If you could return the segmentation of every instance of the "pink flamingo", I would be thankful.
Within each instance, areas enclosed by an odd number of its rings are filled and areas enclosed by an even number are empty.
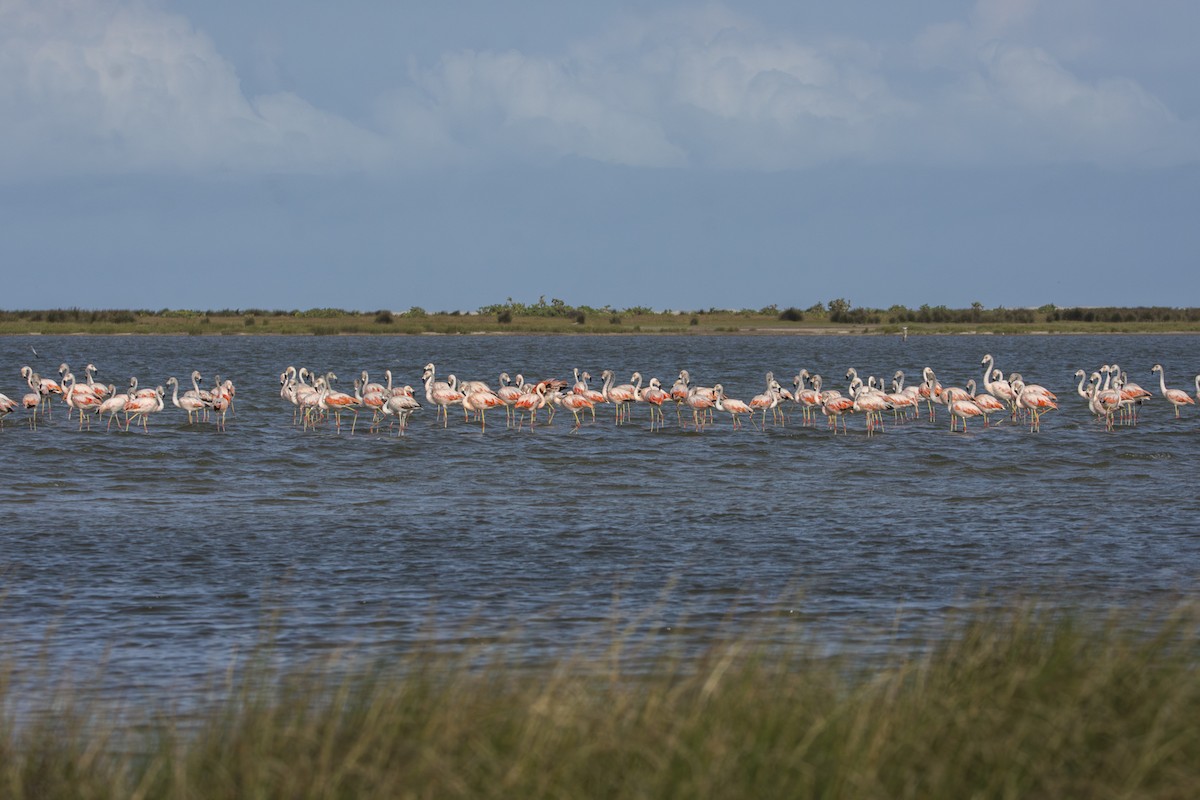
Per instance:
[[[186,395],[181,399],[179,393],[179,381],[174,375],[167,379],[167,385],[172,387],[172,405],[187,412],[190,425],[194,424],[196,415],[206,410],[211,404],[204,403],[200,398]],[[103,403],[101,408],[102,414],[104,410]],[[126,395],[126,404],[129,396]]]
[[[983,414],[984,422],[984,428],[989,427],[989,419],[990,415],[1006,409],[1006,405],[997,398],[988,393],[976,393],[976,382],[972,379],[967,382],[967,389],[970,395],[970,400],[980,407]]]
[[[448,426],[448,407],[463,400],[463,394],[456,389],[457,380],[454,375],[449,376],[449,380],[445,382],[435,380],[435,368],[433,363],[429,363],[425,366],[424,379],[427,401],[437,407],[437,417],[443,420],[444,428]]]
[[[355,431],[358,413],[357,408],[359,403],[353,396],[343,392],[334,391],[330,388],[332,383],[338,379],[332,371],[325,375],[325,380],[318,398],[317,406],[324,412],[333,412],[335,419],[336,430],[340,433],[340,415],[345,410],[352,411],[353,416],[351,435]],[[214,396],[214,410],[220,410],[217,405],[218,399]]]
[[[108,422],[106,426],[106,431],[111,430],[111,424],[124,409],[132,396],[131,392],[136,386],[136,381],[131,379],[131,385],[130,390],[124,393],[113,393],[101,403],[97,410],[98,416],[102,417],[108,415]]]
[[[641,399],[649,404],[651,415],[651,430],[655,430],[655,421],[657,417],[659,430],[663,426],[665,419],[662,409],[662,405],[671,399],[670,393],[662,389],[658,378],[651,378],[648,386],[640,392]]]
[[[481,432],[486,429],[486,411],[491,408],[499,407],[505,405],[504,401],[495,393],[487,389],[477,390],[464,393],[461,402],[465,412],[472,412],[477,414],[481,422]]]
[[[590,409],[594,415],[595,411],[594,408],[595,404],[586,394],[571,392],[573,393],[558,395],[557,398],[558,402],[572,412],[575,419],[575,425],[572,432],[578,431],[581,426],[581,422],[579,413],[585,409]]]
[[[603,370],[602,375],[604,383],[601,393],[605,400],[614,404],[615,410],[615,424],[619,425],[628,419],[629,408],[639,395],[642,379],[640,372],[634,372],[631,377],[631,383],[614,386],[615,374],[610,370]]]
[[[804,424],[811,424],[815,410],[821,406],[820,393],[814,388],[806,388],[804,380],[810,377],[807,369],[803,369],[793,378],[793,383],[796,388],[795,395],[795,401],[802,406],[802,420]]]
[[[77,411],[79,415],[79,429],[83,430],[85,420],[90,431],[90,418],[85,415],[96,410],[101,402],[99,398],[85,386],[77,387],[74,375],[68,372],[63,375],[63,397],[69,408],[68,415],[69,420],[71,410]]]
[[[399,423],[399,430],[397,435],[402,435],[406,429],[408,419],[415,411],[420,410],[421,406],[413,396],[413,388],[407,385],[400,389],[390,392],[388,398],[385,402],[382,411],[384,415],[395,415]]]
[[[840,418],[842,425],[843,433],[848,433],[844,415],[853,411],[854,402],[852,398],[843,396],[834,390],[830,390],[830,394],[822,393],[821,411],[827,418],[829,424],[833,427],[835,434],[837,433],[838,422]],[[820,376],[815,376],[814,381],[815,385],[819,387]]]
[[[0,392],[0,429],[3,429],[3,420],[18,408],[18,402]]]
[[[538,411],[546,407],[548,402],[547,397],[549,386],[546,382],[539,382],[531,387],[526,383],[526,388],[513,404],[515,413],[520,415],[528,411],[531,431],[536,423],[536,415]],[[520,431],[521,423],[519,418],[516,426]]]
[[[1018,410],[1025,410],[1030,412],[1031,426],[1030,432],[1040,432],[1040,422],[1041,414],[1047,411],[1056,410],[1058,407],[1052,394],[1040,387],[1041,391],[1027,387],[1019,377],[1014,381],[1010,376],[1010,383],[1017,395],[1015,403]]]
[[[522,385],[524,381],[523,375],[518,374],[517,385],[512,385],[512,380],[507,372],[502,372],[499,376],[499,386],[496,393],[504,403],[506,408],[506,425],[511,428],[515,418],[515,404],[518,398],[524,393]]]
[[[1165,383],[1165,374],[1161,364],[1155,364],[1152,368],[1151,373],[1158,373],[1160,380],[1160,390],[1162,395],[1174,406],[1176,418],[1180,418],[1180,410],[1181,406],[1191,404],[1195,405],[1196,401],[1186,391],[1175,389],[1168,389]]]
[[[739,430],[742,426],[740,419],[742,415],[749,415],[753,418],[754,411],[749,404],[737,399],[726,397],[724,388],[722,384],[716,384],[713,388],[716,396],[715,407],[718,411],[723,411],[731,414],[734,430]]]
[[[696,386],[691,386],[683,402],[693,411],[693,419],[696,430],[702,430],[705,424],[702,419],[707,420],[707,411],[715,406],[716,402],[715,394],[710,396],[704,388]]]
[[[985,415],[983,409],[971,399],[961,398],[956,399],[953,395],[947,394],[947,406],[950,418],[950,429],[952,433],[955,429],[955,418],[961,420],[964,434],[967,429],[967,418]]]
[[[141,419],[144,431],[148,433],[147,419],[149,415],[163,410],[165,389],[161,385],[154,388],[152,397],[137,396],[128,401],[125,406],[126,417],[126,431],[128,431],[132,423],[137,419]]]
[[[753,411],[761,412],[761,427],[765,430],[765,417],[768,410],[772,413],[774,425],[780,424],[780,414],[779,407],[782,400],[781,386],[774,378],[773,372],[769,371],[766,374],[766,387],[765,391],[752,397],[748,404]]]

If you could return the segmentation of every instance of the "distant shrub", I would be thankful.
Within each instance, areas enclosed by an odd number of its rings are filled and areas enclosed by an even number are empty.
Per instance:
[[[497,314],[497,321],[501,324],[509,324],[512,322],[513,316],[511,309],[506,308]]]
[[[609,323],[612,325],[618,325],[622,324],[622,318],[618,315],[615,314],[609,317]]]
[[[696,326],[699,324],[699,320],[698,316],[694,315],[690,319],[689,324],[692,326]]]
[[[575,323],[580,325],[585,324],[586,320],[586,313],[580,310],[578,310],[569,316],[574,319]]]
[[[243,322],[244,327],[252,327],[256,324],[254,316],[246,316]]]
[[[393,316],[390,310],[380,310],[375,314],[374,321],[378,324],[385,324],[389,325],[393,323]]]
[[[779,318],[784,321],[798,322],[804,320],[804,312],[794,307],[789,307],[779,314]]]

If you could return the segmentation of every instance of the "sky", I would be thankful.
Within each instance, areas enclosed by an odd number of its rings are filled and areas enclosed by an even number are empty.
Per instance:
[[[0,308],[383,309],[471,310],[496,303],[559,298],[572,305],[676,309],[801,307],[840,298],[858,306],[1200,305],[1200,47],[1200,4],[1190,0],[1008,0],[893,2],[772,0],[704,4],[535,0],[392,3],[314,0],[0,0]]]

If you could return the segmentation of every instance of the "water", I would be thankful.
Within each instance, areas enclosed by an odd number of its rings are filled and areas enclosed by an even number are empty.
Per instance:
[[[30,664],[47,653],[57,669],[100,670],[112,691],[187,694],[262,640],[268,627],[283,658],[299,660],[350,645],[389,658],[419,645],[453,649],[522,632],[510,646],[531,658],[604,641],[615,625],[673,642],[772,621],[783,628],[800,626],[831,648],[875,646],[899,626],[918,626],[983,600],[1030,599],[1088,609],[1194,600],[1200,569],[1199,503],[1193,465],[1200,448],[1200,414],[1188,407],[1181,421],[1161,398],[1143,407],[1140,425],[1106,433],[1074,393],[1073,371],[1115,361],[1157,395],[1149,367],[1163,362],[1171,386],[1190,389],[1199,364],[1196,336],[845,337],[744,336],[72,337],[0,337],[0,390],[19,399],[21,364],[53,376],[60,361],[100,366],[99,379],[123,386],[133,374],[148,386],[196,370],[236,381],[236,411],[223,434],[170,407],[150,420],[148,432],[78,431],[58,405],[53,420],[32,432],[13,416],[0,434],[5,479],[0,484],[0,643],[7,658]],[[448,430],[434,425],[432,408],[418,413],[405,437],[300,430],[278,392],[278,374],[289,363],[338,372],[344,389],[361,369],[418,386],[423,363],[435,361],[441,374],[494,381],[499,372],[570,379],[573,367],[657,376],[669,387],[680,368],[745,400],[761,391],[766,369],[788,378],[804,367],[842,388],[847,366],[872,375],[932,366],[946,385],[976,377],[985,351],[1003,368],[1050,387],[1063,403],[1036,435],[1012,423],[951,435],[946,417],[905,423],[868,439],[861,418],[851,418],[849,436],[833,436],[821,423],[733,432],[726,417],[703,433],[679,429],[670,410],[666,429],[651,433],[644,407],[629,426],[614,427],[610,408],[574,435],[562,418],[533,432],[505,430],[503,413],[491,412],[486,434],[452,414]]]

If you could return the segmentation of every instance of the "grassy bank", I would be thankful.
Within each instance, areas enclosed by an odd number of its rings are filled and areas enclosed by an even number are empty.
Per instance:
[[[535,667],[421,656],[386,669],[332,670],[328,665],[284,675],[257,674],[240,678],[224,700],[184,734],[172,719],[105,712],[61,695],[40,723],[19,725],[7,715],[0,728],[0,794],[7,798],[148,797],[158,798],[447,797],[802,797],[845,798],[1086,797],[1186,798],[1200,785],[1200,641],[1196,608],[1151,624],[1131,618],[1081,623],[1026,609],[1006,614],[977,614],[931,645],[870,666],[816,658],[803,646],[766,649],[750,638],[717,645],[699,659],[664,658],[647,672],[632,675],[571,658]],[[15,705],[12,684],[0,680],[0,700],[8,710]]]
[[[879,311],[814,309],[706,310],[683,312],[657,312],[642,308],[622,310],[520,305],[515,308],[499,307],[470,312],[382,311],[361,313],[332,309],[311,309],[304,311],[231,310],[212,311],[130,311],[63,309],[35,311],[0,311],[0,335],[44,334],[309,335],[532,334],[620,334],[643,333],[692,334],[850,334],[909,335],[956,333],[1003,334],[1052,333],[1200,333],[1200,311],[1153,309],[1111,310],[1105,313],[1065,313],[1061,311],[1006,310],[977,313],[967,310],[936,309]]]

